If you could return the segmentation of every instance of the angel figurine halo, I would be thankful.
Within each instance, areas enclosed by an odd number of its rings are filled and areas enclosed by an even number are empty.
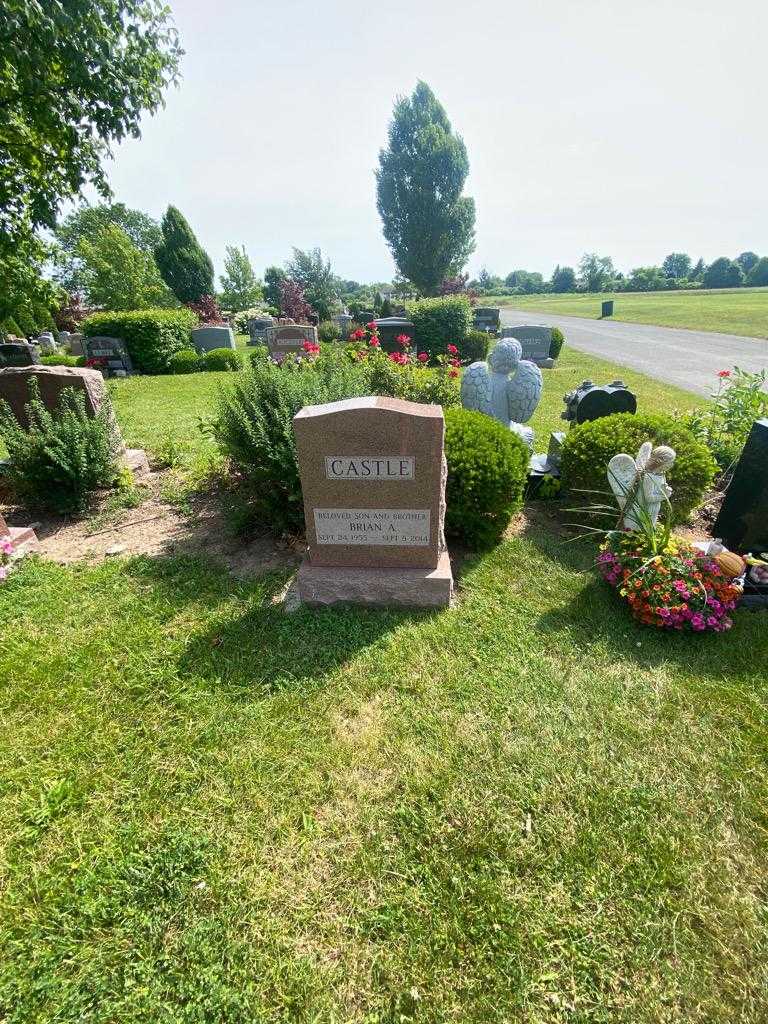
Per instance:
[[[622,513],[617,527],[632,530],[643,530],[645,524],[639,520],[647,516],[654,528],[658,520],[662,502],[668,499],[672,492],[666,481],[665,475],[673,466],[676,456],[675,450],[667,446],[653,447],[652,442],[644,442],[635,458],[623,453],[615,455],[608,464],[608,479]]]

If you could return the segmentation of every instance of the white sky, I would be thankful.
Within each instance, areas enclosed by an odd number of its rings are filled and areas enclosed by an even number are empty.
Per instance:
[[[144,121],[143,137],[120,146],[109,174],[117,199],[160,217],[169,202],[181,208],[220,272],[225,244],[244,244],[258,273],[290,256],[292,247],[320,246],[340,276],[363,281],[390,279],[394,271],[375,206],[374,172],[396,95],[410,92],[420,77],[431,86],[467,145],[471,168],[465,191],[477,201],[477,248],[468,266],[474,276],[483,265],[502,276],[519,267],[549,275],[555,263],[575,265],[585,250],[611,256],[621,270],[658,262],[673,249],[710,260],[749,249],[768,255],[768,150],[766,66],[768,2],[761,0],[643,0],[631,5],[612,0],[494,0],[461,7],[442,0],[397,0],[375,5],[347,0],[217,0],[170,0],[185,51],[180,89],[169,91],[165,110]]]

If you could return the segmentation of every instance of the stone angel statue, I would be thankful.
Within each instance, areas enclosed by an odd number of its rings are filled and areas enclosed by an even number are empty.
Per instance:
[[[666,483],[665,475],[674,464],[676,453],[672,448],[665,446],[653,447],[651,442],[644,442],[635,458],[625,453],[615,455],[608,464],[608,479],[621,511],[618,529],[644,530],[642,510],[644,510],[653,526],[657,523],[662,502],[670,497],[672,490]]]
[[[522,348],[519,341],[513,338],[507,338],[499,341],[490,352],[487,362],[479,361],[472,363],[465,372],[461,384],[461,401],[464,408],[482,412],[497,419],[521,437],[532,451],[534,438],[533,430],[522,425],[531,418],[540,400],[542,389],[542,371],[532,362],[522,360]]]

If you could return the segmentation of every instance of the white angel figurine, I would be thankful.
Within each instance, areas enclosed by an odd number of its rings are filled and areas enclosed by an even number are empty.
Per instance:
[[[665,474],[671,469],[676,457],[675,451],[667,446],[653,447],[651,442],[645,442],[641,447],[636,458],[624,453],[615,455],[608,464],[608,479],[622,513],[618,525],[619,529],[639,530],[644,529],[640,510],[644,510],[654,528],[657,523],[662,502],[670,497],[672,490],[666,483]]]
[[[519,341],[513,338],[507,338],[499,341],[491,351],[487,362],[479,361],[472,363],[465,372],[461,384],[461,401],[464,408],[482,412],[497,419],[521,437],[532,450],[534,437],[533,430],[522,425],[531,418],[540,400],[542,388],[542,372],[534,363],[522,360],[522,348]]]

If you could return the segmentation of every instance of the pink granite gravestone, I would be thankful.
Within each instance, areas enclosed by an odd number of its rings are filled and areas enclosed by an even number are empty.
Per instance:
[[[451,601],[452,575],[444,538],[446,464],[443,450],[444,419],[441,407],[379,397],[365,397],[304,408],[293,418],[304,503],[308,552],[298,576],[299,596],[305,603],[317,605],[347,603],[383,605],[445,606]]]
[[[9,527],[1,513],[0,515],[0,541],[10,540],[13,552],[16,555],[24,554],[41,549],[35,531],[28,527]]]

